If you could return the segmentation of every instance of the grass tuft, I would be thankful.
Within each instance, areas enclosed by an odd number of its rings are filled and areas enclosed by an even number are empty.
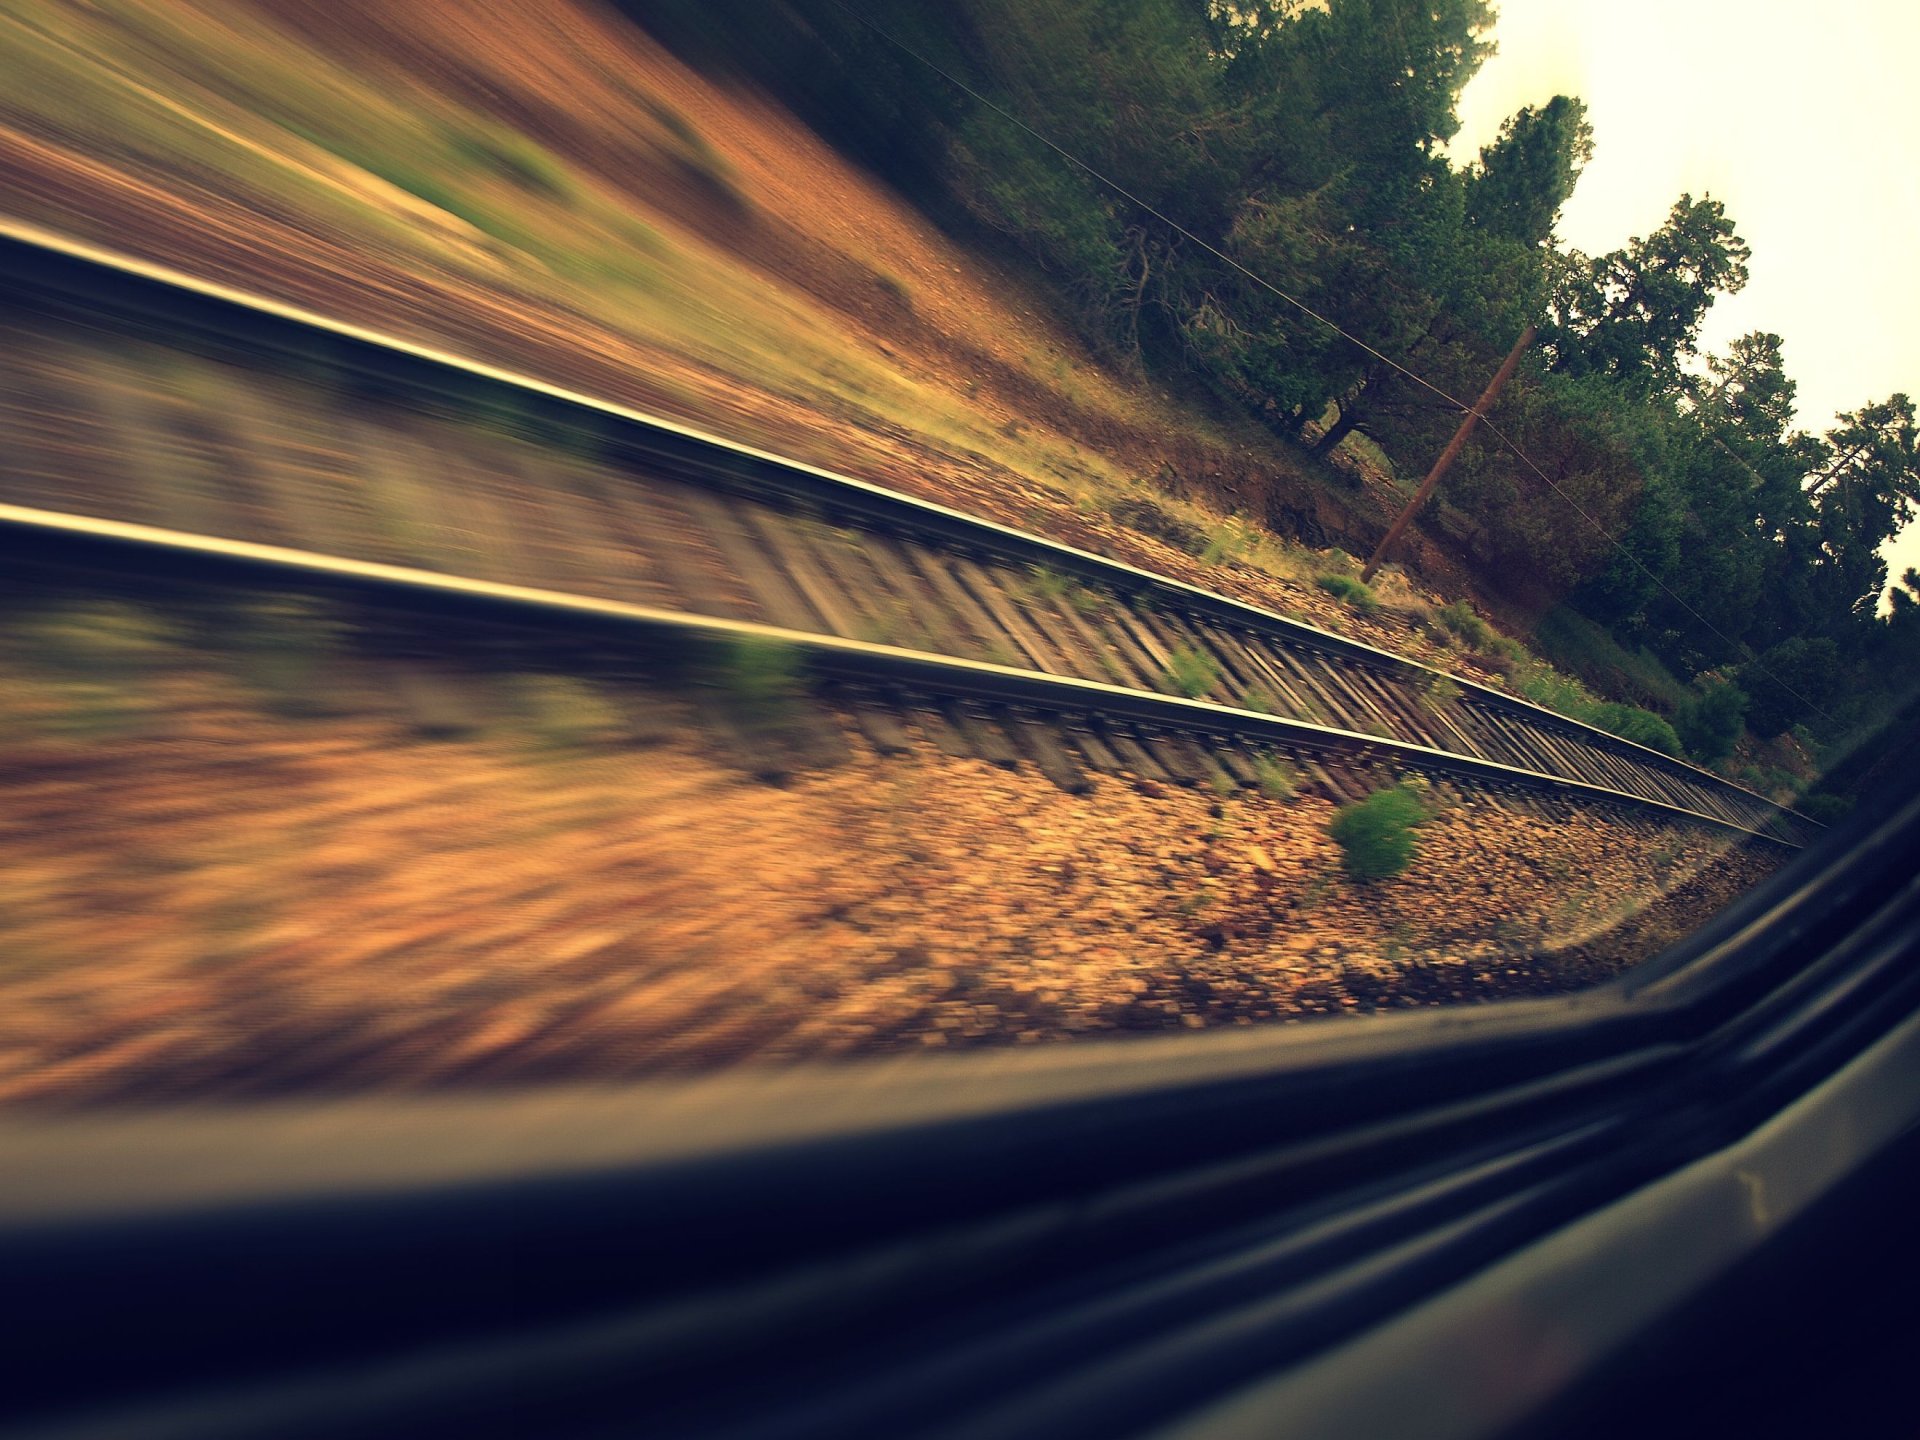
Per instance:
[[[1299,775],[1292,765],[1270,754],[1262,754],[1255,758],[1254,763],[1259,789],[1268,799],[1287,800],[1293,799],[1298,791]]]
[[[1363,614],[1374,614],[1379,608],[1379,603],[1374,593],[1367,585],[1352,577],[1336,574],[1324,574],[1316,577],[1315,584],[1322,590],[1345,602]]]
[[[1218,682],[1220,674],[1218,663],[1209,656],[1190,647],[1176,647],[1171,654],[1165,677],[1168,686],[1177,693],[1190,699],[1201,699],[1209,695]]]

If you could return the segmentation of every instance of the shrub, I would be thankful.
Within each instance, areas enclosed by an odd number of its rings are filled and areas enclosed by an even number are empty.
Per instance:
[[[1796,807],[1803,815],[1822,824],[1831,825],[1845,818],[1853,808],[1852,802],[1845,797],[1830,793],[1815,793],[1804,796]]]
[[[1474,611],[1468,602],[1462,600],[1452,602],[1436,611],[1436,617],[1442,626],[1472,649],[1483,650],[1490,648],[1494,639],[1494,632]]]
[[[1169,686],[1177,693],[1191,699],[1202,699],[1211,692],[1219,678],[1219,667],[1211,657],[1199,651],[1186,647],[1176,647],[1171,654],[1165,678]]]
[[[1524,654],[1521,646],[1497,632],[1475,613],[1470,603],[1461,600],[1449,603],[1434,613],[1434,619],[1441,628],[1495,669],[1510,673]]]
[[[1729,758],[1743,727],[1743,719],[1748,701],[1745,693],[1731,682],[1709,682],[1703,690],[1688,697],[1675,714],[1674,729],[1688,753],[1702,764],[1712,765]]]
[[[1627,740],[1675,757],[1682,755],[1680,739],[1670,724],[1663,718],[1643,709],[1612,702],[1595,705],[1589,714],[1576,717]]]
[[[1839,648],[1827,637],[1793,638],[1780,643],[1740,669],[1739,680],[1751,698],[1746,721],[1756,735],[1766,740],[1775,737],[1819,710],[1832,698],[1840,677]]]
[[[1344,868],[1351,878],[1366,881],[1398,875],[1408,867],[1418,848],[1413,830],[1429,816],[1417,790],[1404,783],[1342,808],[1329,824],[1328,834],[1341,848]]]
[[[1344,601],[1363,613],[1372,614],[1379,609],[1378,600],[1368,586],[1353,577],[1335,574],[1326,574],[1316,577],[1315,584],[1324,591]]]

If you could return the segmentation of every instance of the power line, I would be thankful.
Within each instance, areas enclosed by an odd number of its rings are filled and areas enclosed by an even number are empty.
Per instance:
[[[996,113],[1116,193],[1257,284],[1375,358],[1465,413],[1469,405],[1348,331],[1329,318],[1265,278],[1169,216],[970,85],[901,40],[844,0],[833,0],[836,5],[899,50],[946,79],[952,85]]]
[[[1461,412],[1469,413],[1471,406],[1343,328],[1339,324],[1209,242],[905,42],[846,0],[833,0],[840,9],[888,43],[944,79],[1122,197],[1264,289]],[[1751,647],[1728,636],[1698,612],[1543,470],[1501,428],[1483,416],[1482,423],[1522,463],[1683,610],[1736,654],[1751,653]],[[1831,722],[1833,715],[1797,693],[1755,657],[1747,661],[1799,703]]]

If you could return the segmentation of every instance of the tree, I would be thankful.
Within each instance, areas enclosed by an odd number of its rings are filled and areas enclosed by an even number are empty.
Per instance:
[[[1740,683],[1750,698],[1746,724],[1759,736],[1767,739],[1782,733],[1796,723],[1811,718],[1831,700],[1841,673],[1840,648],[1829,637],[1795,637],[1780,642],[1740,669]]]
[[[1593,155],[1593,136],[1582,101],[1559,94],[1541,108],[1525,107],[1504,121],[1498,139],[1481,149],[1479,169],[1470,177],[1467,192],[1467,220],[1476,229],[1530,246],[1544,245],[1550,238],[1562,207],[1572,194],[1579,175]]]
[[[1593,259],[1570,251],[1560,263],[1544,340],[1554,371],[1576,375],[1599,373],[1639,393],[1679,390],[1683,363],[1697,353],[1698,330],[1717,295],[1737,293],[1745,285],[1751,253],[1717,200],[1682,195],[1661,228],[1621,249]]]

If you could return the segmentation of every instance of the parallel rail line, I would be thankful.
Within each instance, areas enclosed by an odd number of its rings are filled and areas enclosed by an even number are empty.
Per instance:
[[[965,747],[986,757],[1028,760],[1069,789],[1087,768],[1148,774],[1177,784],[1215,777],[1250,788],[1260,782],[1252,756],[1281,754],[1335,793],[1367,793],[1386,775],[1410,771],[1481,792],[1576,801],[1663,822],[1703,825],[1790,848],[1798,843],[1772,829],[1755,829],[1640,795],[1411,743],[1185,697],[1152,693],[1095,681],[716,616],[702,615],[93,518],[0,504],[0,546],[35,565],[136,579],[185,580],[195,585],[236,583],[326,593],[423,614],[699,646],[760,642],[787,648],[842,699],[879,750],[905,748],[883,713],[905,711],[926,730],[953,725]]]
[[[0,221],[0,274],[13,275],[30,304],[165,321],[170,339],[252,357],[331,351],[342,366],[401,392],[463,403],[500,395],[591,442],[621,472],[576,494],[544,493],[500,522],[514,533],[512,583],[333,555],[325,534],[294,528],[279,545],[66,514],[44,492],[23,494],[0,463],[0,498],[41,502],[0,505],[0,526],[9,542],[112,555],[129,568],[177,566],[186,555],[218,572],[361,590],[410,605],[457,606],[544,624],[635,626],[710,640],[756,636],[792,646],[816,670],[857,687],[866,731],[886,750],[892,730],[874,715],[904,693],[1006,708],[1011,749],[966,714],[946,716],[976,753],[1033,759],[1056,780],[1071,784],[1078,765],[1035,731],[1034,717],[1067,717],[1072,748],[1087,765],[1185,782],[1216,776],[1252,784],[1246,746],[1279,749],[1336,799],[1365,793],[1386,769],[1410,769],[1472,786],[1605,805],[1668,821],[1682,818],[1795,847],[1819,829],[1804,817],[1697,768],[1478,683],[1165,576],[506,371],[95,249],[22,224]],[[583,574],[581,552],[620,557],[613,569]],[[1207,698],[1189,698],[1181,663],[1198,668]],[[246,534],[240,506],[220,527]]]

